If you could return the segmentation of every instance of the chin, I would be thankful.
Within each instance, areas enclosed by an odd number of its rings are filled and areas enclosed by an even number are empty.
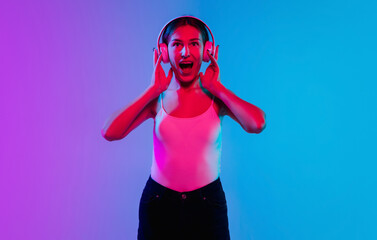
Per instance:
[[[188,75],[185,75],[179,74],[179,78],[183,81],[185,82],[189,82],[194,80],[199,77],[199,71],[195,71],[195,73],[192,73]]]
[[[198,74],[196,75],[192,75],[184,76],[180,75],[180,80],[184,82],[190,82],[196,79],[197,77],[198,79]]]

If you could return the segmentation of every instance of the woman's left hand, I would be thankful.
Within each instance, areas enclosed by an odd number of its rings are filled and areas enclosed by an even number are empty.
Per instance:
[[[215,49],[215,51],[214,58],[210,53],[208,49],[208,54],[211,61],[210,65],[207,67],[204,76],[202,72],[199,73],[200,77],[200,80],[204,88],[205,88],[211,92],[214,91],[220,81],[220,71],[219,67],[217,63],[218,56],[218,52],[219,44]]]

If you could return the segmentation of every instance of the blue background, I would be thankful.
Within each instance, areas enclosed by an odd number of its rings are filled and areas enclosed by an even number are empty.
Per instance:
[[[153,59],[152,50],[162,27],[172,18],[188,14],[200,18],[209,25],[219,46],[219,63],[223,85],[243,99],[263,109],[266,114],[267,128],[260,134],[248,134],[228,116],[223,121],[222,183],[227,197],[231,238],[239,240],[292,240],[377,239],[376,173],[376,81],[377,3],[373,1],[98,1],[23,1],[4,2],[0,3],[0,79],[1,119],[2,133],[0,137],[0,239],[102,239],[136,239],[139,198],[150,172],[153,145],[152,136],[153,120],[149,119],[121,141],[108,142],[99,134],[107,118],[114,112],[130,103],[144,91],[150,83]]]

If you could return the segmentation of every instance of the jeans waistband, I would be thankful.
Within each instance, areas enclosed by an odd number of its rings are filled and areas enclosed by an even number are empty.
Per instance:
[[[149,178],[147,182],[147,186],[148,186],[155,191],[161,194],[162,194],[174,197],[181,197],[182,195],[183,194],[187,196],[188,198],[197,196],[201,197],[203,193],[209,193],[207,192],[218,191],[220,188],[222,191],[222,185],[219,176],[217,179],[210,183],[198,189],[190,191],[183,192],[179,192],[166,187],[153,180],[150,175]]]

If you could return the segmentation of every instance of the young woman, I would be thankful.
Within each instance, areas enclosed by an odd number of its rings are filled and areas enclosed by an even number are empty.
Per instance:
[[[154,129],[153,133],[154,149],[151,172],[142,194],[139,209],[139,220],[138,239],[207,239],[230,239],[228,224],[227,203],[220,179],[221,133],[222,118],[227,115],[239,123],[247,133],[260,133],[265,127],[265,114],[261,109],[241,99],[221,84],[219,67],[217,63],[219,46],[214,47],[214,37],[210,43],[208,32],[212,33],[205,23],[195,17],[183,16],[172,20],[162,29],[158,41],[158,49],[154,49],[154,69],[150,85],[144,93],[132,103],[112,116],[102,131],[103,137],[110,141],[122,139],[148,118],[154,118]],[[204,74],[199,72],[203,60],[211,62]],[[161,65],[161,61],[171,64],[167,77]],[[159,42],[162,33],[162,43]]]

